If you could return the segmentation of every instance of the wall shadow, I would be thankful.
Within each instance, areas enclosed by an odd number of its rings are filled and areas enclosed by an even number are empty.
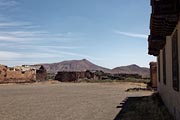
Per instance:
[[[170,113],[168,111],[161,99],[159,95],[157,93],[149,96],[133,97],[128,97],[124,100],[115,108],[120,109],[119,113],[117,114],[113,120],[174,120],[174,119]]]
[[[143,96],[141,97],[128,97],[124,100],[117,106],[115,107],[118,109],[122,109],[120,111],[114,119],[115,120],[121,120],[125,118],[125,116],[123,115],[127,114],[127,113],[135,110],[134,105],[140,102],[141,101],[143,101],[141,100],[150,96]],[[132,107],[134,108],[131,108]]]

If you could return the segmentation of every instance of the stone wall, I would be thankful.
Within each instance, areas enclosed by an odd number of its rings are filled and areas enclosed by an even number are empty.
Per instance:
[[[47,76],[47,73],[45,68],[43,67],[38,68],[40,69],[35,69],[30,67],[27,69],[25,70],[21,68],[25,68],[23,67],[11,67],[7,68],[9,67],[2,65],[0,65],[0,83],[29,83],[37,81],[42,81],[46,80]]]
[[[7,75],[4,81],[4,83],[25,83],[34,82],[36,79],[36,74],[34,70],[23,71],[17,70],[12,70],[8,69],[7,71]]]
[[[68,72],[64,71],[62,72],[58,72],[56,76],[55,75],[55,80],[57,80],[63,82],[74,82],[81,78],[84,78],[85,76],[85,72]]]
[[[150,82],[150,86],[153,88],[157,88],[157,63],[155,62],[151,62],[150,65],[150,77],[151,81]]]
[[[60,71],[62,72],[58,72],[55,77],[55,81],[56,80],[63,82],[74,82],[79,80],[80,79],[86,79],[84,78],[90,79],[94,78],[95,75],[89,71],[75,72],[76,71],[71,72],[65,71]]]
[[[0,83],[4,81],[7,75],[7,66],[1,65],[0,66]]]
[[[46,69],[42,66],[37,70],[36,71],[36,81],[43,81],[47,80],[47,74]]]

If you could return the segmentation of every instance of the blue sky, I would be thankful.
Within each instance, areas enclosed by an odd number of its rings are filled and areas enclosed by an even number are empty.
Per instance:
[[[0,0],[0,64],[5,64],[11,66],[24,64],[47,63],[59,62],[64,60],[87,59],[94,63],[105,67],[112,68],[119,66],[133,64],[137,64],[141,66],[148,67],[150,61],[154,61],[155,58],[147,54],[148,50],[147,37],[149,33],[150,5],[149,0]]]

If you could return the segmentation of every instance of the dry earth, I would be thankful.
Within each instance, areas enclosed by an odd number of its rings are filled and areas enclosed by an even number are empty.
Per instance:
[[[143,84],[127,83],[64,83],[52,84],[48,83],[42,84],[38,84],[16,85],[15,84],[9,85],[0,85],[0,120],[113,120],[121,109],[116,107],[127,97],[134,96],[140,96],[149,95],[152,93],[147,91],[133,92],[125,92],[126,88],[143,87]]]

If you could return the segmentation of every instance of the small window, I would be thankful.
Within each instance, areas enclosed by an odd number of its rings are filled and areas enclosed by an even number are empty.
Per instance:
[[[166,49],[164,47],[163,52],[163,83],[166,84]]]
[[[23,74],[25,74],[25,71],[20,72]]]
[[[174,90],[179,91],[179,69],[178,54],[178,38],[177,31],[176,31],[173,36],[172,39],[172,73],[173,87]]]

